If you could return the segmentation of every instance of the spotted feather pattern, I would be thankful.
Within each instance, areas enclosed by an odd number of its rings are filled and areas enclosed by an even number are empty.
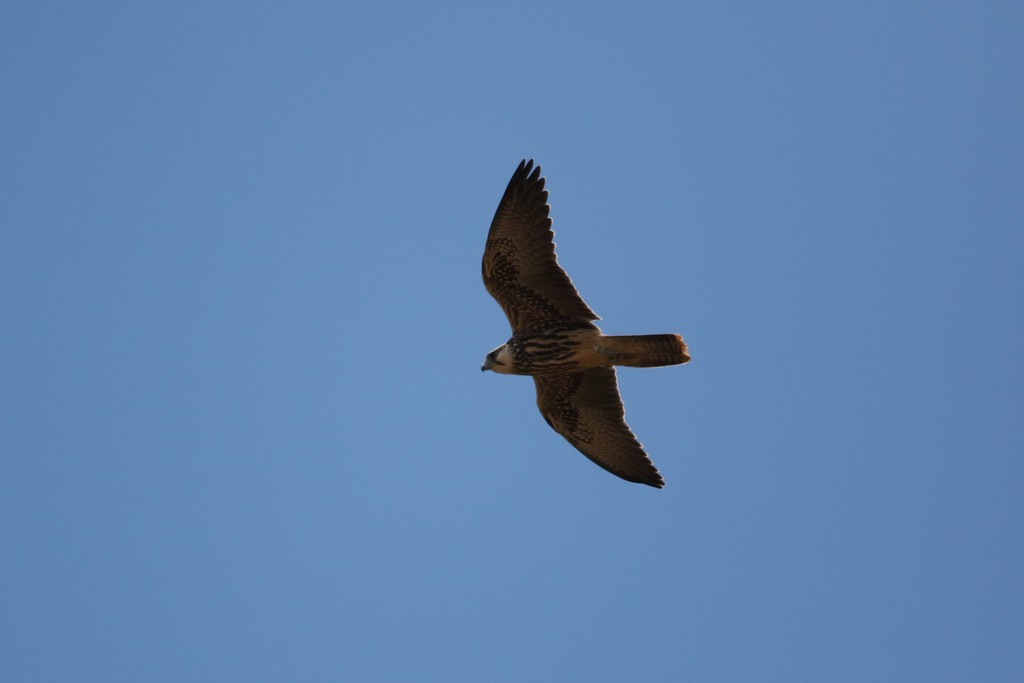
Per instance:
[[[582,299],[568,276],[557,262],[544,179],[540,177],[540,167],[525,159],[512,177],[494,216],[486,242],[482,266],[483,278],[486,288],[504,310],[514,333],[529,333],[557,324],[572,323],[587,325],[598,318]]]

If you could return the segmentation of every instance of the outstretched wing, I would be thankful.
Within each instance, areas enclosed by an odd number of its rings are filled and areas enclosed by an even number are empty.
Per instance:
[[[624,417],[624,409],[618,390],[614,368],[606,367],[553,375],[535,375],[538,407],[548,424],[591,460],[608,471],[626,480],[659,488],[664,486],[663,479],[626,423]]]
[[[540,167],[533,167],[533,161],[523,160],[513,175],[496,212],[489,231],[482,264],[483,278],[487,290],[498,302],[508,317],[514,333],[528,333],[553,324],[575,323],[584,326],[591,326],[590,321],[599,319],[581,298],[568,276],[557,263],[547,197]]]

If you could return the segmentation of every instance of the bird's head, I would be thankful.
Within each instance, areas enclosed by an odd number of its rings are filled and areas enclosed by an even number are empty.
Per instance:
[[[506,345],[502,345],[488,353],[481,368],[482,371],[491,370],[498,373],[513,374],[511,353],[510,355]]]

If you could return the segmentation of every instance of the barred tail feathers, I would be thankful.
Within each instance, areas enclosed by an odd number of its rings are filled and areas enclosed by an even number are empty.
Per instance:
[[[616,336],[602,336],[597,351],[611,360],[614,365],[637,367],[655,367],[682,364],[690,360],[687,347],[681,336],[676,334],[655,334],[650,335]]]

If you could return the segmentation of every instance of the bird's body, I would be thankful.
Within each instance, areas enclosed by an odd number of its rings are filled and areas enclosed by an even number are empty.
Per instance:
[[[596,349],[601,333],[592,325],[588,327],[558,326],[532,334],[514,335],[485,359],[485,368],[500,373],[526,375],[550,374],[601,366],[607,363]]]
[[[652,367],[685,363],[691,359],[680,335],[672,334],[629,336],[605,336],[593,322],[599,319],[581,298],[569,278],[557,263],[544,183],[539,168],[524,159],[511,179],[493,220],[484,253],[483,270],[484,285],[505,311],[513,330],[512,338],[488,354],[481,369],[507,374],[530,375],[535,379],[538,406],[547,423],[596,464],[627,480],[659,487],[665,483],[626,423],[613,366]]]
[[[529,375],[533,376],[612,366],[655,367],[684,363],[689,359],[681,337],[674,334],[630,336],[606,336],[594,325],[588,327],[556,326],[537,333],[512,336],[505,344],[488,354],[483,369],[505,374]]]

